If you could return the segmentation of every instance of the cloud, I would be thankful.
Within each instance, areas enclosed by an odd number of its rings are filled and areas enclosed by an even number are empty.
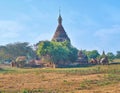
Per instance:
[[[116,52],[114,51],[119,50],[120,45],[118,41],[119,41],[120,37],[120,25],[112,25],[114,26],[103,28],[98,28],[98,30],[94,31],[91,33],[91,31],[87,30],[85,30],[81,31],[83,30],[78,31],[76,31],[80,33],[77,33],[75,37],[72,36],[73,40],[72,38],[73,43],[72,44],[76,46],[78,46],[76,47],[80,49],[93,50],[95,49],[102,53],[103,50],[107,52],[111,51],[112,52]]]
[[[1,34],[0,39],[4,39],[15,38],[19,37],[19,35],[20,31],[24,29],[24,27],[19,23],[15,21],[10,21],[6,20],[8,21],[0,21],[0,36]]]
[[[105,39],[110,39],[110,38],[115,36],[119,34],[120,36],[120,25],[113,25],[112,27],[108,28],[104,28],[99,30],[95,32],[95,36],[96,36],[102,39],[102,38]]]
[[[120,47],[120,44],[118,43],[120,34],[120,25],[114,25],[109,28],[107,28],[101,29],[95,32],[94,37],[95,35],[97,42],[96,40],[97,46],[98,46],[102,49],[105,50],[103,49],[107,50],[112,51],[110,50],[114,51],[120,49],[117,47]]]

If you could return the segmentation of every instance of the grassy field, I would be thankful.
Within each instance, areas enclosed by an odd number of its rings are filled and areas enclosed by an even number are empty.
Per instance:
[[[108,65],[102,66],[102,65],[100,66],[85,67],[77,68],[58,68],[54,69],[48,68],[28,68],[24,69],[16,68],[4,67],[2,66],[0,70],[0,93],[120,93],[120,65]]]
[[[114,59],[113,62],[117,62],[120,63],[120,59]]]

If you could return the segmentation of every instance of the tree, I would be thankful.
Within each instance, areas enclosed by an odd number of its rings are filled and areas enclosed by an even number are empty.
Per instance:
[[[110,61],[113,61],[115,59],[115,55],[111,52],[109,52],[108,51],[107,56]]]
[[[34,57],[35,54],[32,48],[31,47],[30,45],[29,47],[29,43],[25,42],[21,43],[17,42],[19,43],[9,44],[6,45],[8,53],[14,57],[13,59],[16,59],[16,57],[21,56],[28,56],[28,55],[32,57]]]
[[[76,60],[77,56],[77,49],[73,47],[66,42],[67,41],[63,42],[55,42],[45,41],[40,43],[39,43],[37,51],[37,53],[41,58],[47,62],[52,62],[56,64],[62,64],[60,63],[66,64],[68,62],[74,62]]]
[[[120,58],[120,51],[117,51],[116,58]]]
[[[5,59],[9,59],[10,57],[9,53],[8,55],[7,52],[7,48],[4,46],[0,46],[0,63],[3,63]]]
[[[84,52],[88,57],[89,59],[94,58],[98,58],[100,55],[97,50],[87,51],[84,50]]]
[[[5,61],[3,60],[14,60],[19,56],[26,56],[28,58],[34,58],[36,54],[35,53],[33,49],[32,49],[30,45],[29,47],[29,43],[25,42],[21,43],[17,42],[19,43],[9,44],[8,44],[4,46],[0,46],[0,61],[3,62]]]
[[[68,53],[69,59],[71,62],[75,62],[78,57],[77,53],[78,55],[78,49],[77,49],[74,47],[70,47],[69,50],[69,55]]]

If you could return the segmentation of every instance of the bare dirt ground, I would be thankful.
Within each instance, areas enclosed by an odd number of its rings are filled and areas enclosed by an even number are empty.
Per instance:
[[[36,89],[46,89],[50,90],[49,89],[53,90],[57,89],[59,90],[63,90],[67,92],[68,91],[73,91],[80,87],[80,82],[86,79],[92,80],[96,79],[94,80],[99,80],[104,75],[100,74],[90,75],[83,76],[75,75],[67,75],[63,74],[49,73],[35,74],[37,73],[28,73],[26,74],[0,74],[0,89],[5,90],[9,90],[14,89],[12,90],[16,89],[14,90],[29,89],[31,90]],[[79,89],[78,93],[80,91]]]
[[[100,86],[98,86],[92,82],[92,84],[88,84],[87,85],[91,87],[85,87],[87,86],[83,84],[83,82],[86,81],[88,82],[86,83],[90,83],[88,81],[97,81],[104,79],[105,75],[106,77],[106,72],[104,75],[103,73],[99,74],[100,73],[84,75],[76,74],[61,73],[51,72],[39,72],[39,69],[37,69],[37,71],[34,69],[26,70],[24,70],[28,72],[23,72],[9,73],[0,73],[0,91],[3,91],[3,93],[120,93],[120,84],[119,82],[111,84]],[[23,92],[25,91],[23,90],[29,90],[33,92]],[[83,85],[81,87],[81,83]],[[22,89],[23,91],[21,91]]]

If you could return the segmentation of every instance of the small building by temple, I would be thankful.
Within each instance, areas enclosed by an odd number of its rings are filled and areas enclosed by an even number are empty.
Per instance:
[[[78,53],[78,56],[77,63],[82,64],[88,64],[88,59],[87,55],[85,55],[82,51],[81,49]]]
[[[100,59],[100,64],[103,64],[104,65],[109,63],[109,61],[107,56],[104,51],[103,51],[102,55]]]

